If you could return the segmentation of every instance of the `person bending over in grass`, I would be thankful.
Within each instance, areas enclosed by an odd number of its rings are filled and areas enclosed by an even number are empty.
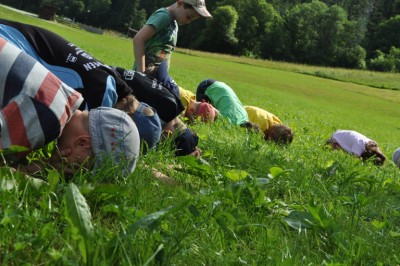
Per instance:
[[[396,149],[392,156],[392,158],[393,162],[397,165],[396,166],[400,167],[400,148],[399,148],[397,149]]]
[[[137,71],[129,70],[119,67],[115,68],[119,75],[133,90],[135,95],[140,99],[148,103],[157,110],[161,120],[162,128],[162,135],[164,139],[173,136],[176,148],[175,154],[178,156],[192,155],[196,157],[201,157],[201,152],[197,146],[200,139],[195,132],[187,127],[185,123],[178,117],[185,109],[179,98],[178,89],[176,83],[168,74],[165,61],[159,66],[153,68],[145,74]],[[129,101],[129,96],[123,102],[126,100]]]
[[[7,40],[34,58],[70,87],[81,93],[84,99],[79,109],[82,110],[88,110],[102,106],[107,107],[115,107],[116,103],[120,101],[127,96],[134,93],[132,89],[126,83],[115,69],[101,62],[82,49],[64,39],[60,36],[52,32],[42,28],[26,24],[0,19],[0,36]],[[131,104],[131,116],[138,128],[144,149],[154,147],[159,140],[161,135],[161,124],[160,119],[156,111],[146,103],[135,99]]]
[[[82,93],[85,102],[79,108],[89,110],[100,106],[115,107],[126,110],[135,122],[138,128],[141,139],[146,143],[148,148],[154,147],[161,137],[162,126],[175,128],[176,118],[184,109],[178,97],[172,93],[161,83],[141,73],[117,67],[111,67],[98,60],[82,49],[64,39],[60,36],[43,28],[11,21],[0,19],[0,34],[39,61],[69,86]]]
[[[208,122],[213,123],[217,116],[218,112],[211,104],[204,102],[197,102],[196,97],[194,93],[181,87],[169,76],[166,62],[162,62],[159,66],[152,68],[146,71],[146,75],[156,79],[163,83],[167,88],[179,98],[182,104],[185,109],[181,113],[182,116],[188,118],[191,123],[198,118],[196,117],[201,117],[201,122]]]
[[[273,141],[280,144],[290,144],[293,140],[293,136],[294,134],[291,128],[281,122],[281,120],[273,114],[265,110],[258,107],[252,106],[244,106],[249,118],[249,121],[253,123],[258,125],[260,129],[264,134],[264,139],[268,141]]]
[[[167,62],[167,68],[169,68],[171,54],[175,48],[178,34],[178,25],[183,25],[188,24],[201,17],[211,17],[211,14],[206,10],[205,0],[176,0],[175,3],[166,8],[160,8],[151,15],[144,26],[139,30],[133,39],[135,60],[133,69],[144,73],[149,67],[156,66],[163,62]]]
[[[226,118],[233,124],[252,129],[257,132],[259,130],[258,125],[251,123],[249,119],[248,115],[243,105],[235,93],[232,88],[223,82],[212,79],[206,79],[201,82],[198,86],[196,93],[196,100],[201,102],[204,101],[213,105],[218,111],[221,116]]]
[[[167,123],[163,123],[162,130],[162,138],[166,139],[173,136],[176,148],[175,154],[178,156],[192,155],[197,157],[201,157],[201,151],[197,148],[199,138],[195,132],[189,129],[183,121],[177,116]],[[131,111],[130,109],[132,105],[128,103],[134,100],[134,96],[128,96],[116,104],[116,108],[123,110],[129,114]],[[160,116],[164,113],[161,111]]]
[[[118,163],[126,163],[124,170],[130,173],[134,170],[139,153],[139,136],[136,125],[128,115],[122,111],[112,108],[101,107],[83,112],[77,109],[83,101],[82,95],[65,84],[33,58],[12,44],[0,37],[0,96],[2,100],[0,104],[0,125],[1,129],[0,150],[7,149],[18,146],[27,148],[27,152],[12,154],[8,158],[17,162],[34,149],[41,147],[58,138],[57,144],[58,150],[53,153],[50,163],[57,168],[65,163],[83,165],[92,168],[94,160],[94,166],[99,166],[108,156]],[[35,168],[23,167],[28,173],[31,169],[40,170]],[[61,154],[62,161],[58,160]]]
[[[337,130],[326,143],[334,149],[341,149],[357,157],[362,159],[364,161],[370,159],[377,165],[383,165],[386,159],[385,155],[380,150],[377,143],[358,132],[351,130]]]

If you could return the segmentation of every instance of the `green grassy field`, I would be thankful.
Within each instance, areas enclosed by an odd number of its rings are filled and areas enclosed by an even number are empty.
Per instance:
[[[44,181],[25,177],[4,167],[0,169],[0,264],[91,265],[123,264],[128,265],[400,265],[400,186],[399,171],[390,160],[392,152],[399,146],[400,82],[399,75],[350,70],[322,68],[233,57],[178,49],[173,55],[170,73],[182,87],[194,91],[198,83],[206,78],[218,79],[230,84],[244,104],[259,106],[272,112],[295,130],[295,137],[291,146],[283,147],[267,143],[258,135],[249,133],[222,120],[212,125],[198,124],[191,126],[198,132],[204,161],[173,156],[166,143],[142,158],[131,176],[122,176],[118,170],[105,165],[98,173],[82,172],[76,174],[72,182],[66,183],[59,174],[49,168],[39,175]],[[19,14],[0,7],[0,17],[38,25],[52,30],[81,47],[108,64],[130,68],[133,63],[132,40],[113,36],[92,34],[81,30]],[[389,160],[383,167],[361,162],[345,153],[324,148],[324,141],[337,129],[354,129],[377,141]],[[178,186],[169,186],[153,179],[146,164],[153,166],[178,180]]]

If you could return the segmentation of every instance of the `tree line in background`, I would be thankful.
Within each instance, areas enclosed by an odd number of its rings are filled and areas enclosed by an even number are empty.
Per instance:
[[[191,24],[180,27],[178,46],[192,49],[250,57],[317,65],[385,71],[400,72],[400,0],[239,0],[207,0],[207,7],[214,17],[210,20],[201,19]],[[157,8],[170,6],[174,0],[0,0],[1,3],[32,12],[39,12],[41,7],[45,3],[59,8],[57,14],[85,24],[127,33],[128,28],[140,29],[148,18]]]

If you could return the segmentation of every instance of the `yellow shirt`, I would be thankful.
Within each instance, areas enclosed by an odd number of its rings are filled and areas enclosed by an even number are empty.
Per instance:
[[[274,115],[271,113],[263,109],[253,106],[244,106],[249,118],[249,121],[258,125],[261,131],[264,131],[268,129],[272,126],[278,124],[282,124],[282,123],[279,118]]]
[[[180,99],[182,103],[185,108],[184,112],[185,111],[189,104],[191,99],[196,100],[196,97],[194,93],[188,90],[184,89],[180,87],[179,86],[179,91]]]

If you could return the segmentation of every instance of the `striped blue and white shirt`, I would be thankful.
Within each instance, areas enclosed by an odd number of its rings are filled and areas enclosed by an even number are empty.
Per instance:
[[[0,115],[1,137],[3,148],[8,148],[12,145],[17,145],[32,149],[42,146],[56,139],[61,133],[65,125],[70,119],[75,111],[81,104],[83,99],[80,93],[74,90],[65,84],[36,60],[12,44],[0,37]]]

